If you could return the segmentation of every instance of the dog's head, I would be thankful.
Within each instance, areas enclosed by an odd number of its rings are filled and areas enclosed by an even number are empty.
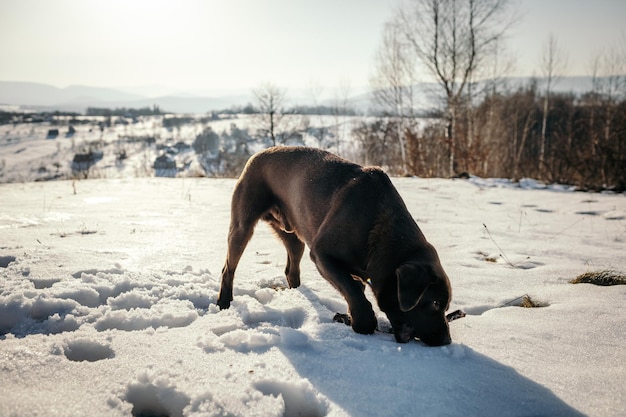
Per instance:
[[[404,263],[396,270],[398,307],[394,314],[389,316],[397,342],[405,343],[414,338],[418,338],[427,345],[434,346],[445,345],[451,343],[451,339],[448,324],[445,313],[449,306],[451,294],[450,284],[447,276],[438,262],[415,262]]]

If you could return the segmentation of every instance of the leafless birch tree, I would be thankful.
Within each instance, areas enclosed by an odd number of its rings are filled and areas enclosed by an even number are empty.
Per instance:
[[[286,91],[271,83],[265,83],[260,88],[253,90],[257,103],[259,114],[258,120],[259,128],[267,133],[270,137],[274,146],[277,144],[276,139],[276,134],[283,117],[284,107],[286,99]]]
[[[457,120],[467,84],[478,69],[489,60],[496,49],[492,46],[503,38],[507,31],[517,18],[511,9],[511,0],[411,0],[399,9],[395,18],[398,25],[411,45],[420,62],[430,75],[434,77],[444,93],[447,122],[447,139],[449,155],[449,171],[452,176],[455,167],[456,135]]]
[[[554,86],[563,75],[568,61],[566,54],[559,44],[557,38],[554,34],[550,34],[542,52],[541,67],[542,73],[544,80],[545,90],[543,104],[543,113],[540,145],[539,158],[539,171],[541,172],[545,167],[546,139],[546,132],[547,122],[550,110],[550,95]]]
[[[599,173],[604,184],[608,183],[607,155],[599,150],[609,148],[612,137],[615,133],[613,123],[618,102],[626,97],[626,50],[626,36],[622,41],[621,47],[614,46],[595,57],[591,64],[592,74],[592,91],[593,109],[590,119],[590,126],[592,131],[591,152],[595,164],[599,169]],[[595,105],[601,104],[603,108],[603,115],[602,120],[595,120]],[[602,131],[599,135],[594,127],[596,122],[604,124]],[[601,156],[600,161],[595,161],[597,153]]]
[[[402,163],[406,165],[406,146],[404,139],[404,132],[408,118],[414,116],[414,87],[416,82],[415,69],[415,57],[402,33],[396,24],[386,24],[384,29],[382,42],[376,54],[375,73],[370,80],[370,86],[373,92],[373,97],[378,109],[396,119],[396,124],[398,128],[398,137]]]

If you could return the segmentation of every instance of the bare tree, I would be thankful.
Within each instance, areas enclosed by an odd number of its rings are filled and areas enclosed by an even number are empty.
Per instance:
[[[370,80],[370,86],[373,92],[373,98],[378,109],[396,119],[395,125],[398,129],[398,136],[402,165],[406,167],[406,145],[404,137],[407,119],[414,117],[414,86],[416,82],[415,65],[415,56],[409,44],[397,25],[388,22],[384,28],[382,42],[377,52],[375,73]]]
[[[621,47],[614,46],[595,57],[592,63],[592,112],[590,116],[591,137],[591,151],[594,165],[598,167],[604,184],[608,183],[608,155],[604,152],[598,152],[602,149],[607,149],[611,147],[612,138],[615,134],[613,124],[616,111],[619,101],[624,99],[626,95],[626,72],[626,38],[624,36]],[[598,133],[594,128],[595,122],[595,106],[602,107],[601,113],[604,117],[596,122],[603,124],[602,131]],[[600,160],[595,160],[598,155]]]
[[[347,115],[350,102],[350,93],[351,87],[349,78],[340,78],[338,87],[335,92],[333,110],[335,118],[335,140],[336,152],[342,156],[341,145],[345,138],[347,125]]]
[[[317,115],[318,119],[318,126],[314,129],[312,129],[311,134],[318,140],[318,144],[320,148],[325,148],[325,139],[327,130],[324,126],[324,119],[321,113]],[[319,82],[315,80],[310,80],[310,94],[313,101],[313,105],[316,109],[320,107],[320,99],[323,93],[324,88]]]
[[[510,10],[511,0],[412,0],[399,10],[395,18],[397,23],[403,30],[420,62],[436,80],[444,93],[447,122],[447,137],[449,157],[449,174],[454,174],[457,119],[467,84],[476,72],[492,55],[495,49],[493,45],[504,37],[507,31],[517,18]]]
[[[414,62],[414,57],[398,27],[393,24],[386,24],[384,29],[382,42],[376,54],[376,65],[375,74],[370,79],[370,84],[372,88],[374,101],[383,112],[398,116],[403,116],[412,113],[413,95],[413,86],[416,80]]]
[[[501,40],[496,40],[491,46],[490,59],[471,74],[466,86],[467,91],[463,108],[464,113],[463,117],[466,127],[465,137],[459,138],[458,145],[458,158],[468,172],[473,172],[479,175],[486,172],[490,158],[485,158],[485,153],[500,154],[498,158],[506,158],[501,153],[506,152],[506,148],[498,144],[502,136],[503,125],[498,114],[501,110],[500,96],[508,88],[505,76],[509,74],[514,66],[514,59],[507,53]],[[479,107],[482,114],[477,114]]]
[[[590,69],[592,80],[592,89],[590,93],[590,104],[591,110],[589,118],[590,143],[590,153],[592,158],[595,158],[599,142],[599,139],[595,132],[596,114],[596,108],[599,104],[600,100],[600,92],[602,88],[600,77],[600,69],[601,55],[597,53],[591,60],[589,69]]]
[[[549,105],[550,99],[550,95],[554,86],[563,74],[567,65],[568,58],[566,54],[559,44],[556,36],[551,33],[542,51],[541,68],[544,79],[545,89],[543,104],[543,114],[540,145],[539,156],[539,171],[543,170],[545,166],[546,138],[546,134],[547,122],[550,109]]]
[[[611,118],[614,105],[619,97],[624,94],[626,86],[626,77],[623,75],[626,70],[626,51],[621,50],[616,47],[612,47],[608,52],[603,55],[602,64],[602,69],[604,76],[599,81],[599,89],[601,94],[605,100],[610,105],[607,113],[607,120]],[[606,123],[604,137],[607,142],[610,136],[611,127],[610,123]]]
[[[267,133],[271,139],[274,146],[276,145],[276,134],[283,118],[284,106],[286,99],[286,91],[269,82],[252,91],[256,99],[259,112],[259,116],[258,120],[259,128]]]

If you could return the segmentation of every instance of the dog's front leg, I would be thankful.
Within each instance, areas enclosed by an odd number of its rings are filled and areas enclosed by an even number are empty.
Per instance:
[[[317,252],[312,251],[311,256],[321,275],[333,285],[341,293],[348,303],[351,320],[351,326],[355,332],[363,334],[372,334],[376,330],[377,324],[377,320],[370,303],[365,296],[363,284],[353,279],[350,273],[342,267],[340,262],[330,256]]]
[[[234,271],[231,271],[228,266],[227,262],[222,269],[221,282],[220,290],[218,299],[217,304],[221,309],[228,309],[233,298],[233,289]]]

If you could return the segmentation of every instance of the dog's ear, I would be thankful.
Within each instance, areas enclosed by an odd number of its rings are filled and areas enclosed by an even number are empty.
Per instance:
[[[396,270],[397,280],[397,286],[399,306],[401,311],[407,312],[413,309],[420,301],[427,287],[434,280],[434,274],[430,267],[424,265],[412,263],[408,263],[401,266]]]

